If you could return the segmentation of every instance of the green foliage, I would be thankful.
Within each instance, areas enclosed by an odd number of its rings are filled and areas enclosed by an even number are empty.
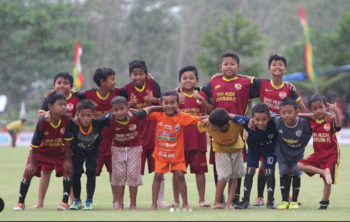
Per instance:
[[[248,60],[248,62],[242,62],[242,67],[241,72],[247,75],[256,76],[262,72],[262,67],[256,62],[252,62],[252,59],[261,55],[264,48],[264,46],[262,42],[263,36],[259,33],[257,25],[252,25],[250,20],[246,19],[237,11],[234,18],[230,16],[224,17],[219,28],[217,28],[210,32],[202,34],[201,43],[202,49],[196,58],[197,66],[201,69],[204,74],[211,75],[217,73],[220,62],[220,57],[222,53],[229,51],[234,51],[240,56],[240,60],[243,61]]]

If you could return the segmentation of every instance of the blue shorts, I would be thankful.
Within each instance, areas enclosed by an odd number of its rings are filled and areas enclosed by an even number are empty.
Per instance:
[[[85,166],[86,168],[91,170],[96,173],[97,173],[97,166],[98,161],[99,149],[88,150],[88,151],[78,149],[74,149],[73,151],[72,149],[72,160],[73,170],[73,174],[80,174],[84,173],[83,165],[85,160]]]
[[[263,157],[264,159],[265,169],[271,169],[275,170],[275,166],[277,161],[277,159],[276,155],[274,151],[268,152],[262,152],[256,149],[248,148],[247,153],[247,167],[252,167],[257,168],[259,167],[259,163],[260,157]]]

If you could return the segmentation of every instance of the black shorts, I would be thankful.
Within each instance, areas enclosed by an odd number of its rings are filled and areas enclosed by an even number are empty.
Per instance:
[[[86,168],[91,170],[96,173],[98,173],[97,172],[99,149],[88,150],[88,151],[78,149],[74,149],[73,151],[72,149],[72,160],[73,170],[73,174],[80,174],[84,173],[83,165],[85,160],[85,166]]]
[[[277,161],[277,158],[275,152],[261,152],[261,151],[249,148],[248,147],[247,158],[247,166],[250,167],[258,168],[259,167],[259,163],[260,157],[263,157],[264,159],[265,169],[271,169],[275,170],[275,165]]]

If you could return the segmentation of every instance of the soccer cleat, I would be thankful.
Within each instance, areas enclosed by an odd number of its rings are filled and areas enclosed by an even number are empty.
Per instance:
[[[225,194],[223,192],[221,200],[221,204],[222,206],[226,206],[225,198]]]
[[[60,202],[59,206],[57,208],[58,211],[68,211],[69,207],[70,206],[66,203],[62,202]]]
[[[320,207],[319,210],[327,210],[327,208],[329,204],[329,200],[327,201],[323,201],[323,200],[318,203],[320,203]]]
[[[268,201],[266,205],[267,209],[276,209],[277,208],[275,204],[274,205],[274,201]]]
[[[285,210],[289,208],[289,203],[290,202],[284,201],[278,205],[277,209],[280,210]]]
[[[93,209],[92,204],[90,201],[86,201],[85,206],[84,204],[84,209],[83,210],[91,211]]]
[[[71,206],[68,208],[71,210],[80,210],[82,208],[82,204],[80,200],[75,200]]]
[[[259,197],[254,201],[253,206],[261,206],[265,205],[264,199],[261,197]]]
[[[238,203],[235,207],[235,209],[251,209],[251,206],[249,202],[244,200],[242,202]]]
[[[231,205],[234,206],[239,204],[240,203],[239,200],[240,199],[240,195],[235,194],[235,196],[234,197]]]
[[[292,202],[292,196],[289,196],[288,198],[288,202]],[[298,205],[301,205],[301,203],[298,199],[297,201]]]
[[[17,204],[13,207],[13,211],[24,211],[25,209],[25,204],[23,203],[19,203]]]
[[[290,202],[289,204],[289,208],[290,210],[299,209],[299,206],[297,202]]]

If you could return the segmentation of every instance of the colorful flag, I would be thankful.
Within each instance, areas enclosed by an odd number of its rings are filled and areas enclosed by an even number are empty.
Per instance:
[[[81,47],[79,41],[76,42],[75,53],[74,64],[75,64],[73,72],[74,82],[75,89],[79,90],[81,87],[84,81],[84,79],[82,73],[81,62],[80,58],[83,52]]]
[[[315,70],[314,72],[313,63],[313,57],[311,44],[310,39],[309,29],[307,23],[306,17],[303,9],[300,5],[299,8],[299,12],[301,23],[305,36],[306,40],[305,51],[305,64],[307,73],[310,80],[314,83],[315,83],[316,79]]]

